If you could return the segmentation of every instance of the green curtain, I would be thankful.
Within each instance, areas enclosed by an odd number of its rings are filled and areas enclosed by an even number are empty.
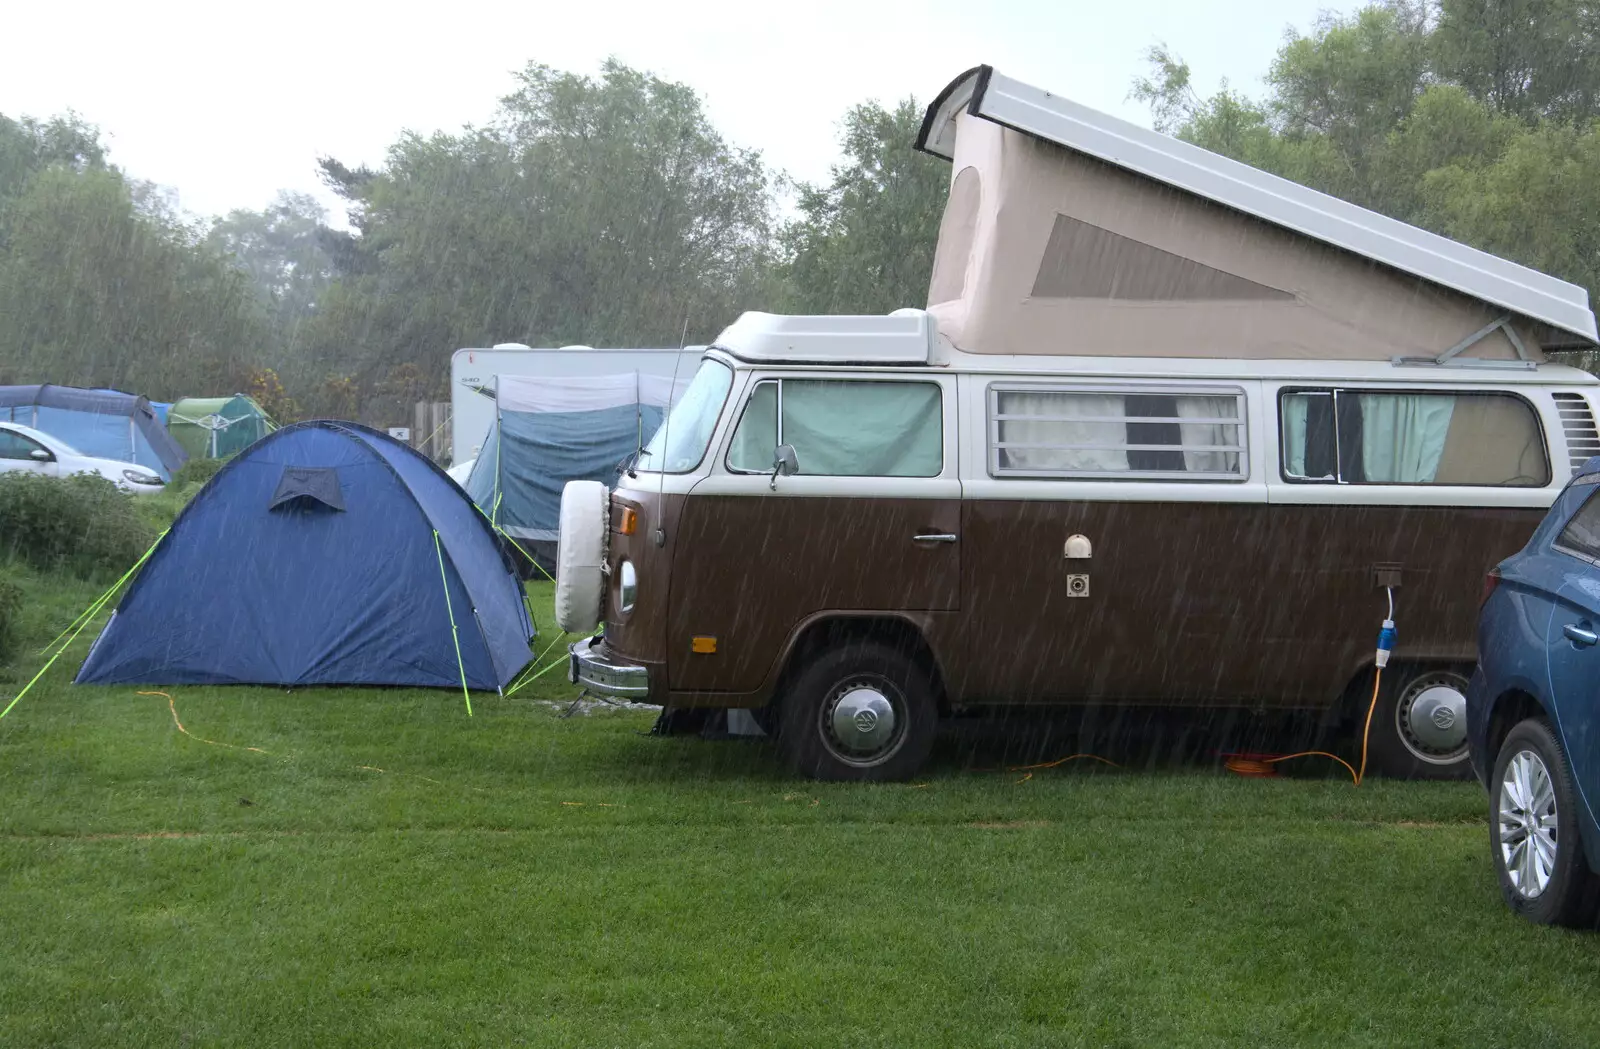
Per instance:
[[[1362,419],[1362,462],[1366,481],[1370,483],[1433,483],[1439,465],[1454,408],[1453,395],[1359,394]]]
[[[781,440],[795,448],[801,475],[904,477],[935,477],[942,471],[942,397],[938,384],[918,382],[787,380],[783,381]]]

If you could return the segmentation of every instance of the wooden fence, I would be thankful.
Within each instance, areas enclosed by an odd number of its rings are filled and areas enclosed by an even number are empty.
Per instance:
[[[441,465],[449,465],[451,458],[451,404],[447,401],[420,401],[415,404],[410,432],[410,445]]]

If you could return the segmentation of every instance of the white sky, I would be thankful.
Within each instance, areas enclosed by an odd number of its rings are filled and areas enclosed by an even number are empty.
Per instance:
[[[267,205],[280,187],[309,191],[334,204],[315,176],[318,154],[375,166],[403,128],[426,132],[485,122],[527,61],[592,74],[607,55],[698,89],[715,124],[732,143],[761,149],[769,162],[802,179],[822,180],[836,158],[839,118],[849,106],[872,97],[889,104],[910,94],[925,103],[961,71],[984,62],[1011,76],[1148,126],[1148,112],[1126,97],[1146,46],[1163,40],[1189,62],[1202,95],[1223,79],[1254,95],[1287,27],[1308,28],[1321,8],[1354,6],[1302,0],[924,0],[807,0],[782,6],[727,0],[549,2],[545,0],[462,0],[426,6],[346,0],[206,0],[81,0],[75,3],[14,0],[0,21],[8,38],[0,47],[0,113],[44,117],[72,109],[104,131],[114,161],[134,176],[177,189],[183,208],[202,215]]]

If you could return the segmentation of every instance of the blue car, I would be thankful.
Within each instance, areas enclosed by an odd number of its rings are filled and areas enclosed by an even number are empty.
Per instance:
[[[1600,900],[1600,708],[1600,458],[1591,459],[1563,491],[1524,549],[1488,573],[1479,629],[1480,662],[1467,690],[1468,743],[1472,766],[1489,793],[1491,849],[1503,895],[1513,911],[1540,923],[1594,927]]]

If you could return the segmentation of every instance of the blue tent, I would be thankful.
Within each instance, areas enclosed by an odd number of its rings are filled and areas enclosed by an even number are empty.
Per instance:
[[[613,375],[578,377],[497,377],[495,390],[496,416],[467,481],[466,490],[499,528],[526,548],[531,542],[535,554],[558,539],[561,494],[567,481],[583,479],[615,484],[620,465],[655,434],[667,408],[688,382],[642,372],[628,372]]]
[[[288,426],[254,444],[223,467],[184,510],[133,582],[76,677],[79,683],[453,686],[489,690],[504,688],[529,661],[532,629],[520,584],[488,525],[455,483],[429,460],[398,441],[357,424],[317,421]]]
[[[166,481],[188,458],[187,454],[168,432],[160,415],[144,397],[113,390],[77,388],[47,384],[20,386],[0,386],[0,419],[29,426],[58,438],[85,455],[137,464],[156,472]]]

